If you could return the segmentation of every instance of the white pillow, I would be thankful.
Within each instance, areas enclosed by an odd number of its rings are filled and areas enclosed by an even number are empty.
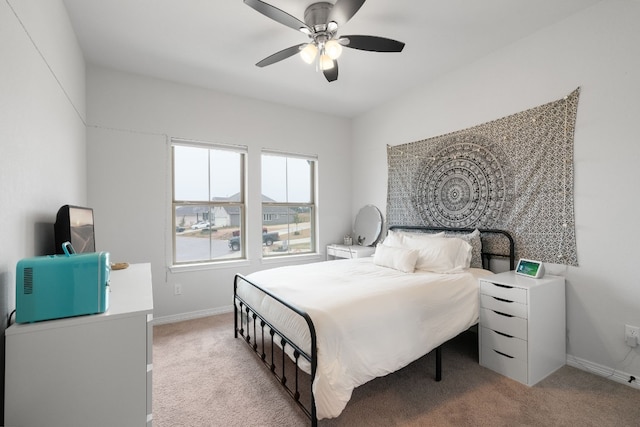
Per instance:
[[[402,247],[402,233],[391,230],[388,230],[386,238],[383,240],[382,244],[385,246],[400,248]]]
[[[482,257],[482,243],[480,230],[476,229],[472,232],[467,234],[465,233],[459,233],[455,232],[451,233],[445,233],[445,237],[456,237],[461,239],[465,241],[471,245],[472,249],[472,255],[470,265],[470,267],[479,268],[483,268]]]
[[[413,273],[415,268],[416,263],[418,256],[418,251],[416,250],[406,249],[379,244],[376,248],[374,256],[374,264],[398,270],[407,273]]]
[[[415,266],[415,270],[423,270],[441,273],[454,273],[462,271],[469,267],[472,254],[472,249],[471,245],[459,238],[452,238],[439,237],[426,239],[422,238],[415,238],[412,236],[403,236],[403,248],[418,250],[418,259]]]
[[[436,237],[442,237],[446,234],[444,232],[436,233],[405,232],[401,231],[388,230],[387,236],[382,243],[386,246],[397,247],[401,248],[405,246],[404,243],[404,238],[408,236],[409,237],[419,239],[430,239]]]

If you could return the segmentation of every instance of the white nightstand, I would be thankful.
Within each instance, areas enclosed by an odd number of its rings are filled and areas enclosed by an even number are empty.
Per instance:
[[[540,279],[536,279],[521,276],[512,271],[480,278],[480,311],[479,364],[527,385],[532,386],[562,366],[566,363],[565,295],[565,282],[563,277],[547,275]]]
[[[375,251],[375,247],[367,246],[362,246],[354,245],[350,246],[338,244],[331,244],[327,246],[326,250],[327,256],[327,260],[331,260],[339,258],[361,258],[373,255]]]

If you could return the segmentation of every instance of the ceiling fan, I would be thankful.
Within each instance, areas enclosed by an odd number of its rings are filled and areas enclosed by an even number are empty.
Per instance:
[[[316,2],[307,7],[304,14],[304,22],[278,8],[259,0],[244,0],[245,4],[277,22],[306,34],[312,41],[287,48],[267,57],[255,64],[259,67],[264,67],[280,61],[299,53],[304,61],[310,64],[315,62],[318,69],[322,71],[328,82],[336,81],[338,77],[338,66],[337,59],[342,51],[342,46],[366,51],[379,52],[402,52],[405,43],[382,37],[363,35],[355,35],[337,36],[339,26],[349,21],[362,6],[366,0],[337,0],[334,4],[326,2]]]

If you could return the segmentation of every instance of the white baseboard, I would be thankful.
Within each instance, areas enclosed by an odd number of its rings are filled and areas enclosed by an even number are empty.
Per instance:
[[[228,305],[230,306],[214,309],[210,309],[191,312],[177,314],[177,315],[164,316],[160,317],[154,317],[153,321],[153,325],[157,325],[173,323],[188,320],[204,317],[228,313],[233,311],[233,305]]]
[[[573,356],[568,354],[566,360],[568,365],[600,376],[631,387],[636,389],[640,389],[640,376],[634,375],[636,379],[630,383],[629,380],[632,375],[628,373],[606,366],[597,364],[593,362]]]

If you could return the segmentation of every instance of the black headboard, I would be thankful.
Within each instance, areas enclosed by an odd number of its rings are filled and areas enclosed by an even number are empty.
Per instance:
[[[514,240],[510,233],[504,230],[479,228],[482,245],[482,257],[483,265],[488,269],[491,258],[505,258],[509,260],[509,270],[515,270],[515,245]],[[476,230],[475,228],[449,228],[443,227],[421,226],[393,225],[387,228],[396,231],[406,230],[408,231],[428,233],[434,232],[434,233],[443,231],[447,233],[470,233]]]

